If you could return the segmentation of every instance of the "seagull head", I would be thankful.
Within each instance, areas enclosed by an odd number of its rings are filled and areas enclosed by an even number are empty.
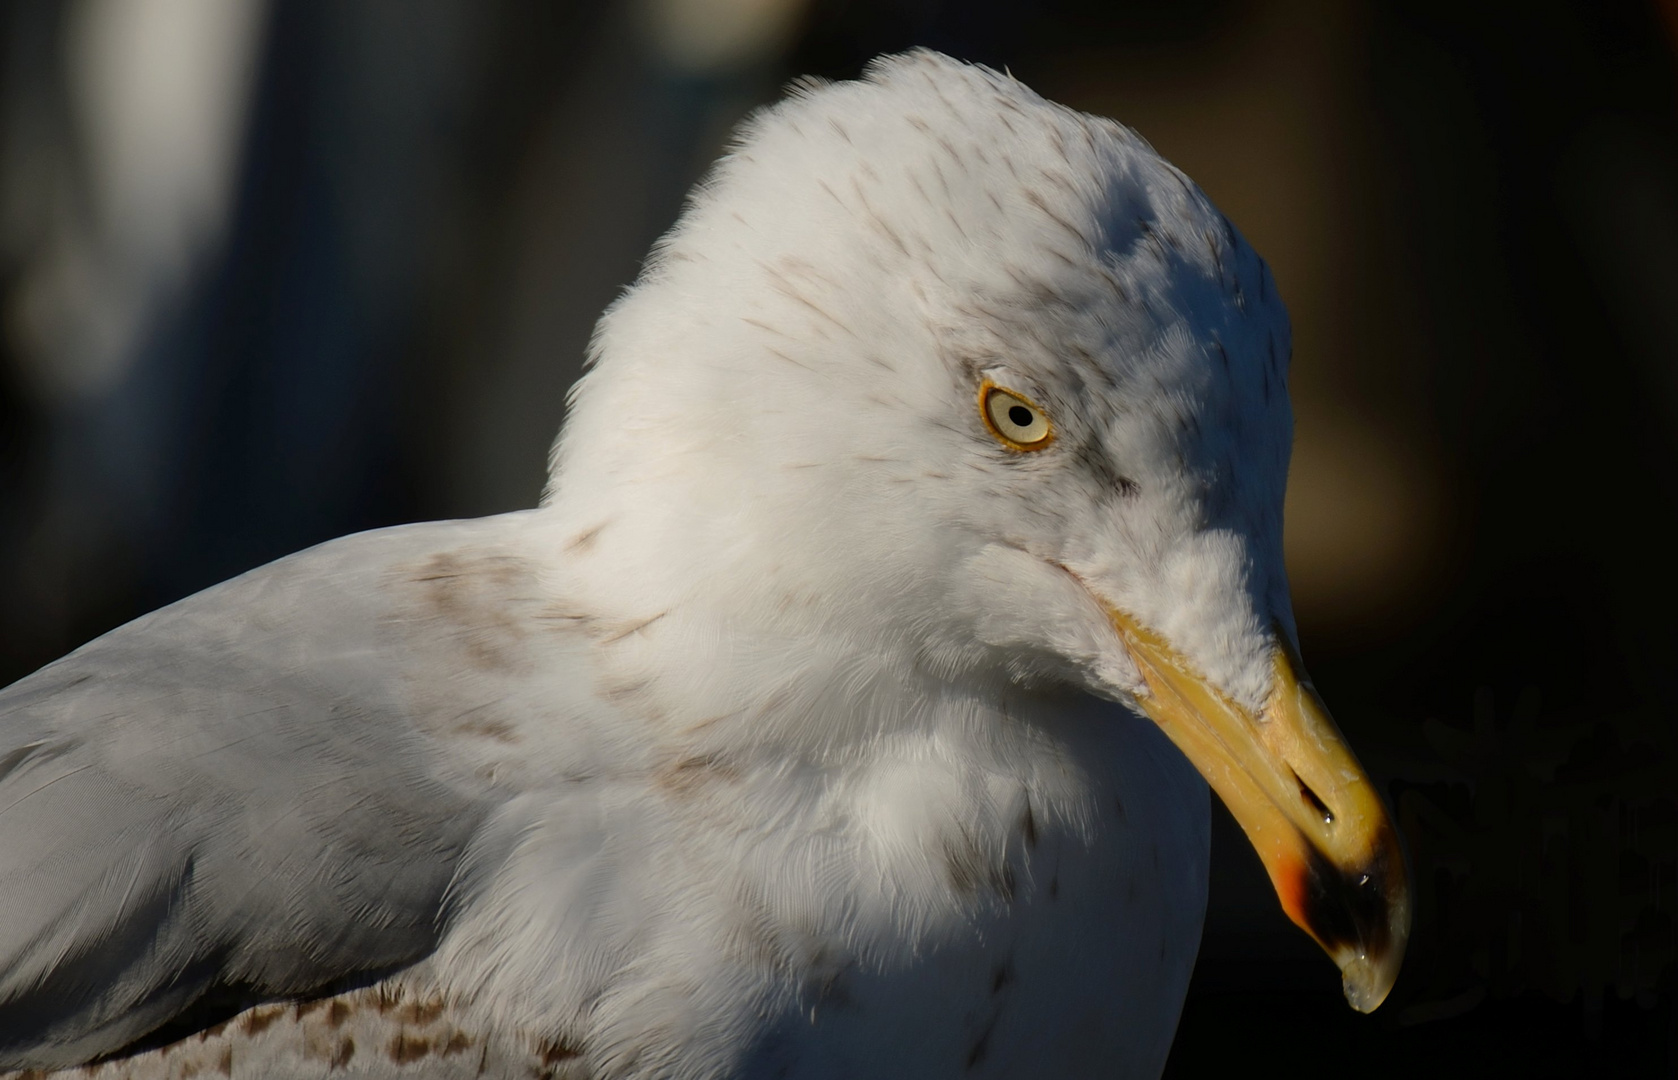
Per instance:
[[[1155,720],[1229,806],[1264,861],[1286,913],[1336,959],[1352,1006],[1371,1011],[1395,981],[1409,927],[1405,863],[1383,802],[1341,737],[1300,663],[1282,553],[1282,510],[1292,433],[1288,318],[1266,265],[1198,188],[1127,128],[1047,102],[1010,77],[923,51],[880,61],[858,82],[805,85],[749,122],[632,288],[603,318],[556,451],[548,502],[612,538],[613,581],[648,609],[697,608],[768,637],[849,642],[941,679],[1074,687],[1122,703]]]

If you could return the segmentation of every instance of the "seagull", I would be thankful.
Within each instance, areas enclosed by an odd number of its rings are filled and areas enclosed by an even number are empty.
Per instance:
[[[1210,784],[1247,831],[1289,916],[1339,964],[1350,1004],[1375,1009],[1396,979],[1409,924],[1405,865],[1394,826],[1301,666],[1282,557],[1282,508],[1291,438],[1288,319],[1267,266],[1199,189],[1126,127],[1048,102],[1008,75],[922,50],[877,61],[855,82],[807,82],[747,122],[632,286],[601,318],[537,509],[362,532],[277,561],[123,626],[0,693],[0,1062],[15,1077],[716,1078],[1155,1077],[1163,1070],[1195,957],[1207,896]]]

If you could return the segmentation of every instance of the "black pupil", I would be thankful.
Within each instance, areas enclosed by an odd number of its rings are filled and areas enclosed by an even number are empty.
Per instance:
[[[1012,423],[1022,428],[1030,427],[1032,421],[1032,414],[1029,409],[1021,405],[1014,405],[1009,408],[1007,415]]]

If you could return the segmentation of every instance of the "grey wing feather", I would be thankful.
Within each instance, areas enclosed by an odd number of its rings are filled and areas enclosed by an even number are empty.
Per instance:
[[[479,523],[445,523],[362,534],[280,561],[129,624],[0,693],[0,1067],[56,1067],[119,1050],[217,995],[298,996],[405,966],[431,952],[445,923],[450,884],[488,808],[485,796],[454,779],[400,684],[402,632],[389,610],[389,569],[484,534]]]

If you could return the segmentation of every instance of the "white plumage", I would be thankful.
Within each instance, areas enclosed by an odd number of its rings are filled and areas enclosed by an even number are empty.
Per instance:
[[[805,86],[749,123],[630,291],[603,318],[539,509],[497,518],[396,528],[342,539],[271,565],[125,626],[0,694],[0,1067],[53,1070],[133,1047],[91,1075],[736,1077],[1155,1076],[1162,1068],[1195,954],[1206,895],[1208,804],[1205,782],[1133,704],[1148,692],[1108,610],[1152,626],[1233,702],[1258,709],[1271,691],[1275,635],[1293,635],[1279,540],[1290,433],[1287,320],[1265,266],[1196,188],[1126,128],[1045,102],[1011,78],[920,51],[877,63],[861,82]],[[1055,433],[1044,451],[1021,451],[988,432],[978,397],[992,383],[1042,408]]]

